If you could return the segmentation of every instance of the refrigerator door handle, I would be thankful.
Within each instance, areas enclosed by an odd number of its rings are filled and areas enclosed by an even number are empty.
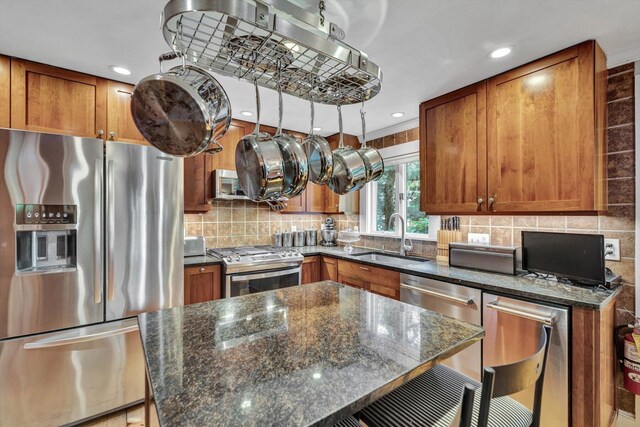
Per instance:
[[[556,321],[556,316],[547,316],[523,311],[513,308],[501,305],[500,305],[498,301],[493,301],[486,304],[487,308],[495,310],[501,312],[521,317],[527,319],[542,323],[546,325],[553,326]]]
[[[97,304],[101,303],[102,299],[102,261],[101,257],[102,251],[101,247],[102,243],[102,185],[103,159],[96,159],[94,171],[94,246],[94,302]]]
[[[36,341],[25,343],[23,347],[26,350],[39,349],[63,346],[98,340],[138,331],[138,325],[135,324],[120,328],[82,335],[76,335],[72,336],[66,333],[63,333],[61,338],[47,338]]]
[[[114,181],[113,160],[109,160],[107,163],[107,195],[106,199],[107,211],[107,227],[106,239],[107,243],[106,270],[107,297],[109,301],[113,301],[115,297],[115,291],[113,281],[113,270],[114,262],[113,258],[114,254],[114,241],[113,234],[115,227],[115,211],[114,204],[115,200],[114,195]]]
[[[464,305],[471,305],[475,303],[474,298],[464,297],[459,297],[431,290],[409,285],[405,283],[400,284],[401,287],[439,298],[447,300],[456,303]]]

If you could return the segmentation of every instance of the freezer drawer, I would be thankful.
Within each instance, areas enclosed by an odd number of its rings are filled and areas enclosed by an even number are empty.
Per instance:
[[[24,338],[0,341],[0,426],[48,426],[65,424],[87,418],[134,402],[144,398],[144,362],[136,318]]]
[[[483,297],[483,325],[485,329],[485,336],[483,340],[483,366],[487,367],[511,363],[529,356],[535,352],[541,332],[543,324],[551,324],[552,334],[545,375],[542,404],[541,426],[569,426],[569,373],[568,338],[568,309],[532,303],[485,293]],[[533,394],[533,387],[511,396],[531,409],[533,405]]]
[[[424,308],[464,321],[477,325],[481,325],[481,291],[471,288],[425,278],[403,274],[400,275],[401,283],[400,289],[401,301]],[[444,364],[459,372],[479,381],[481,376],[481,341],[474,344],[445,361]]]

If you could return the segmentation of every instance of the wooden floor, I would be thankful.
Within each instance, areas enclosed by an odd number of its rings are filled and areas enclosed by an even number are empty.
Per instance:
[[[83,427],[145,427],[144,405],[143,404],[115,413],[111,414],[96,420],[83,424]],[[152,407],[151,416],[151,427],[159,426],[155,412]]]

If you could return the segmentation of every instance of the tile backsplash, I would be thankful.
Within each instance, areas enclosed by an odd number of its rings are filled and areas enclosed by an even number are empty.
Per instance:
[[[185,235],[201,235],[205,237],[207,248],[222,247],[235,247],[239,246],[273,244],[274,240],[273,234],[277,231],[288,231],[292,226],[296,226],[298,230],[310,228],[320,229],[326,218],[331,217],[335,218],[337,230],[358,226],[359,220],[358,215],[335,214],[331,215],[315,214],[285,214],[274,212],[266,205],[248,201],[214,201],[211,211],[205,214],[185,214]]]

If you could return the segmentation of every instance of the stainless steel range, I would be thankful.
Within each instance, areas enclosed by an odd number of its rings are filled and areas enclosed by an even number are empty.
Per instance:
[[[222,258],[224,266],[224,283],[223,296],[226,298],[300,285],[301,281],[301,267],[304,257],[298,252],[289,248],[282,248],[271,246],[224,248],[209,249],[208,253]]]

